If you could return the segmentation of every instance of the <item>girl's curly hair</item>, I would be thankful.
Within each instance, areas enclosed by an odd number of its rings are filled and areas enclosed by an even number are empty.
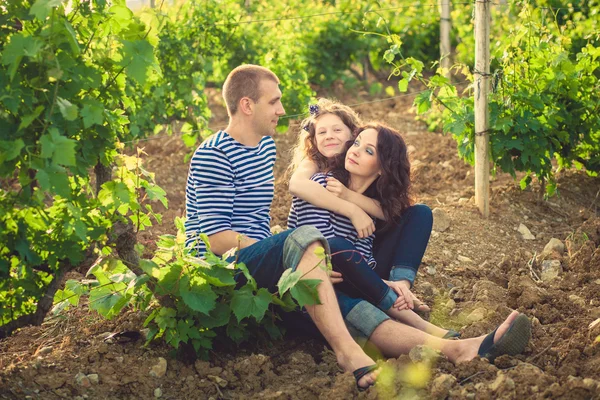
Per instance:
[[[399,132],[380,123],[369,123],[358,128],[357,135],[367,129],[373,129],[377,131],[377,154],[379,165],[381,169],[381,174],[374,182],[365,194],[379,201],[386,221],[390,223],[397,223],[400,216],[407,208],[411,206],[413,201],[411,197],[410,163],[406,144]],[[344,166],[346,154],[355,141],[346,142],[345,150],[334,159],[330,170],[336,178],[348,187],[350,177]]]
[[[316,130],[315,125],[319,117],[328,114],[333,114],[339,117],[342,121],[350,130],[354,138],[357,127],[362,123],[358,114],[349,107],[334,100],[324,98],[320,98],[315,105],[310,105],[311,114],[301,122],[300,127],[301,127],[296,144],[291,148],[292,158],[292,162],[289,168],[291,174],[299,165],[306,158],[316,163],[317,167],[321,171],[325,170],[330,164],[329,160],[318,151],[315,136]]]

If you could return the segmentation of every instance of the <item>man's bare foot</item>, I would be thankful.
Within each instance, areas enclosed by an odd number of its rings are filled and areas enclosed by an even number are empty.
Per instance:
[[[338,364],[346,371],[351,373],[360,368],[376,364],[370,357],[366,355],[360,346],[355,342],[353,342],[345,347],[345,351],[336,353]],[[367,388],[375,383],[380,371],[378,369],[368,373],[358,380],[357,385],[361,388]]]
[[[478,352],[483,341],[487,335],[486,335],[475,338],[462,340],[460,342],[465,345],[463,350],[460,355],[456,358],[455,362],[462,362],[471,360],[477,356],[478,356]],[[497,329],[494,336],[493,342],[496,343],[504,336],[509,329],[511,325],[519,315],[519,312],[515,310],[509,315]]]

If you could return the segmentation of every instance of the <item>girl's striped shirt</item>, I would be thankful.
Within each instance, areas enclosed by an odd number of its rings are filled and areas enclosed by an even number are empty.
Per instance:
[[[356,230],[350,220],[346,217],[324,209],[315,206],[297,197],[293,197],[292,204],[288,218],[288,228],[291,229],[305,225],[311,225],[315,227],[327,238],[342,237],[350,241],[361,254],[370,266],[374,268],[376,264],[373,254],[373,245],[374,235],[359,240]],[[332,174],[318,173],[309,178],[326,188],[326,178]]]

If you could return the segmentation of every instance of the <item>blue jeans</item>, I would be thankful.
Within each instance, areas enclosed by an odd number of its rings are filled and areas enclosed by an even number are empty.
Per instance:
[[[366,300],[384,311],[389,310],[397,299],[398,295],[386,284],[382,280],[374,270],[368,265],[363,257],[349,241],[343,238],[337,237],[328,240],[331,251],[331,255],[333,270],[341,273],[343,278],[343,282],[336,284],[335,287],[336,291],[341,292],[352,298],[358,298]]]
[[[260,241],[239,251],[238,262],[244,263],[256,281],[258,286],[267,289],[272,293],[277,291],[277,283],[286,268],[296,269],[299,262],[310,244],[320,241],[329,253],[329,244],[315,227],[309,226],[303,226],[293,230],[288,230]],[[337,290],[336,292],[342,315],[356,340],[368,338],[378,325],[389,318],[386,314],[361,298],[353,298]],[[283,318],[285,325],[289,328],[302,330],[307,333],[316,335],[318,331],[304,309],[293,313],[284,313]],[[372,299],[377,300],[380,305],[389,309],[397,297],[377,276],[363,259],[363,271],[368,273],[373,282],[380,282],[379,290],[383,289],[381,284],[387,289],[386,293],[373,295]],[[346,239],[333,240],[337,252],[355,249]],[[356,269],[355,259],[341,253],[337,257],[345,268],[350,268]],[[237,278],[239,288],[246,283],[246,277],[239,273]],[[230,263],[235,260],[235,255],[227,259]]]
[[[374,257],[377,263],[374,271],[383,279],[388,279],[393,281],[408,280],[413,285],[419,267],[428,244],[432,228],[433,220],[431,209],[427,206],[422,204],[418,204],[408,208],[402,215],[397,224],[385,226],[384,222],[378,221],[374,244]]]
[[[288,230],[264,239],[252,245],[240,250],[237,256],[238,263],[244,263],[255,280],[259,288],[266,288],[272,293],[277,292],[277,284],[284,271],[289,268],[295,271],[308,246],[319,240],[328,253],[329,246],[327,241],[316,228],[309,226],[303,226],[293,230]],[[247,283],[244,274],[237,274],[238,288]],[[236,259],[235,255],[228,258],[227,262],[232,262]]]

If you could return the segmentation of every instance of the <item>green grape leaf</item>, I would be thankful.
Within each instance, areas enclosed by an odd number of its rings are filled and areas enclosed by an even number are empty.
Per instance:
[[[280,278],[277,284],[278,288],[279,295],[282,296],[293,286],[299,281],[301,276],[302,276],[302,272],[297,270],[293,272],[291,269],[286,269]]]
[[[45,21],[48,16],[53,8],[60,6],[63,0],[37,0],[32,6],[29,14],[34,16],[41,21]]]
[[[261,321],[271,302],[272,296],[264,287],[258,290],[256,295],[253,294],[252,286],[246,285],[240,289],[235,291],[231,303],[231,307],[238,321],[241,322],[241,320],[250,316],[254,316],[257,321]]]
[[[210,311],[215,308],[217,295],[214,293],[209,284],[205,283],[199,284],[190,279],[190,275],[184,274],[181,279],[179,288],[179,292],[185,304],[193,310],[208,315]]]
[[[317,290],[317,286],[322,282],[320,279],[302,279],[295,285],[291,288],[290,292],[291,294],[301,307],[309,305],[321,304],[318,294]]]
[[[69,101],[58,96],[57,100],[57,104],[60,112],[67,121],[73,121],[77,118],[78,114],[78,109],[76,105],[74,105]]]

